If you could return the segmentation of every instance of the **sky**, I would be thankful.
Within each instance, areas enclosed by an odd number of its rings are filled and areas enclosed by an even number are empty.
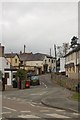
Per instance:
[[[5,47],[5,52],[16,52],[23,51],[23,47],[25,43],[26,47],[26,52],[31,52],[35,53],[38,52],[50,54],[50,47],[52,50],[52,54],[54,53],[54,49],[53,48],[54,44],[59,45],[61,45],[66,42],[70,42],[71,38],[74,36],[78,36],[78,3],[76,2],[3,2],[0,4],[0,8],[2,8],[0,11],[0,19],[2,19],[2,28],[0,28],[0,39],[1,37],[0,41]]]

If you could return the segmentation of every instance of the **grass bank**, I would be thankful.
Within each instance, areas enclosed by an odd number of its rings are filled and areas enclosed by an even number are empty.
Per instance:
[[[79,101],[80,103],[80,93],[77,93],[77,92],[73,94],[71,98],[76,101]]]

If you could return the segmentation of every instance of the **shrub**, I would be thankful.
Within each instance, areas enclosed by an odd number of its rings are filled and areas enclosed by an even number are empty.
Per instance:
[[[26,70],[22,69],[19,69],[16,74],[16,77],[19,77],[20,80],[25,80],[27,75],[27,74]]]

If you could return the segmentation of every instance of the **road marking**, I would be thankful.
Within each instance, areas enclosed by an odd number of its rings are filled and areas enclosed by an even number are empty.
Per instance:
[[[3,112],[0,114],[10,114],[12,112]]]
[[[71,108],[68,108],[71,110],[75,112],[78,112],[78,110],[75,110]]]
[[[9,110],[15,111],[17,110],[6,107],[2,107]]]
[[[16,101],[21,101],[21,99],[19,98],[17,98]]]
[[[42,83],[47,89],[47,85],[43,82]]]
[[[32,111],[21,111],[19,112],[29,113]]]
[[[13,97],[12,100],[16,100],[16,97]]]
[[[32,104],[37,104],[39,103],[32,102]]]
[[[34,106],[36,106],[31,103],[29,103],[30,105],[34,107]]]
[[[70,117],[62,115],[56,114],[57,113],[53,114],[46,114],[46,115],[56,118],[70,118]]]
[[[12,98],[8,98],[6,99],[10,99]]]
[[[61,112],[66,110],[57,109],[55,110],[60,112],[61,110]]]
[[[79,115],[79,113],[72,113],[75,115]]]
[[[40,117],[33,115],[20,115],[17,117],[24,118],[40,118]]]

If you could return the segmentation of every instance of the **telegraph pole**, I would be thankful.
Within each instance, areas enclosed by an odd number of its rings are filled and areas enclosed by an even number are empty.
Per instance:
[[[51,47],[50,49],[50,57],[51,55]]]
[[[57,72],[57,58],[56,49],[56,45],[54,43],[54,47],[55,55],[55,72]]]

